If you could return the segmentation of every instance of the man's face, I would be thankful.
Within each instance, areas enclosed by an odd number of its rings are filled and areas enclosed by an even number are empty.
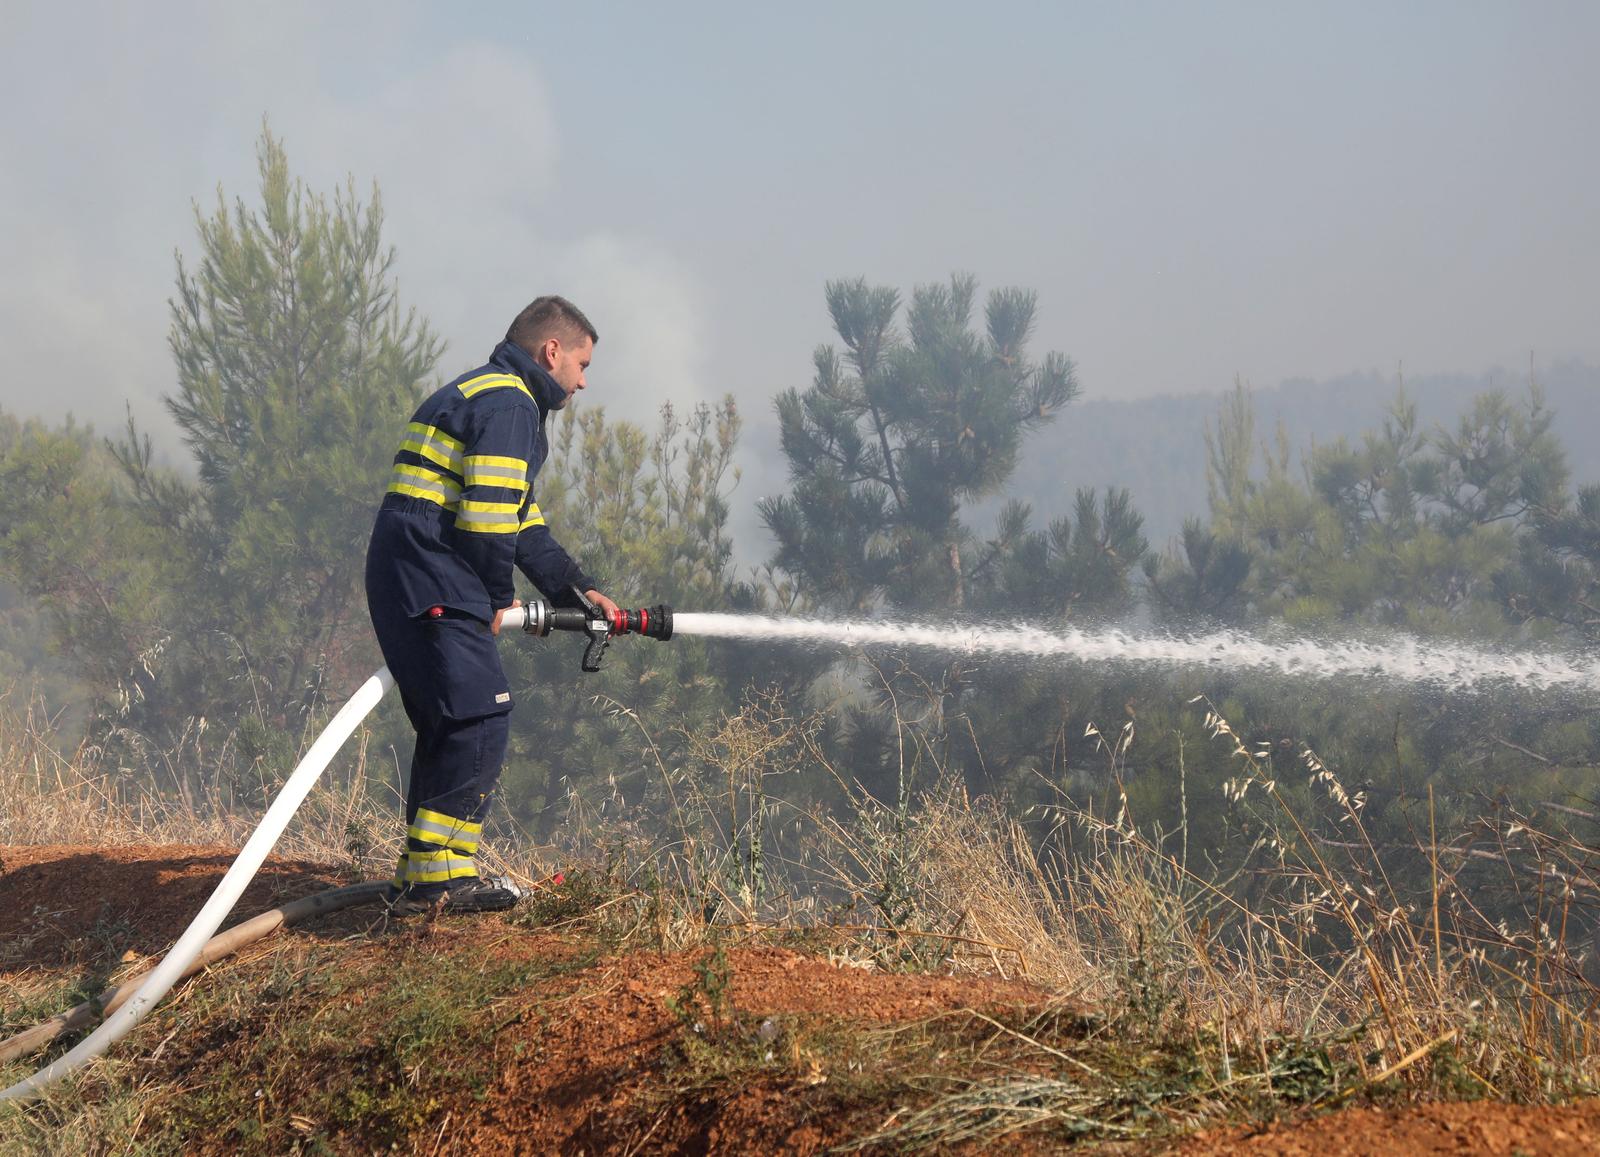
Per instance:
[[[586,372],[591,360],[594,342],[585,334],[579,343],[564,343],[554,338],[547,341],[544,347],[546,367],[562,391],[562,397],[555,408],[562,408],[569,402],[575,392],[586,387]]]

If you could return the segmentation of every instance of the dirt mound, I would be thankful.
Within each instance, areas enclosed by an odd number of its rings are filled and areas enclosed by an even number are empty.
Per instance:
[[[170,1023],[154,1023],[127,1044],[131,1056],[159,1045],[165,1053],[160,1076],[186,1094],[163,1093],[147,1122],[194,1153],[412,1150],[444,1153],[643,1152],[821,1152],[904,1124],[943,1090],[990,1082],[1059,1077],[1073,1057],[1031,1039],[1034,1032],[1065,1049],[1104,1038],[1106,1022],[1025,983],[989,977],[876,971],[750,937],[690,951],[618,951],[590,935],[534,926],[526,916],[389,921],[365,909],[282,934],[198,982]],[[118,951],[159,952],[181,932],[234,858],[223,848],[0,847],[0,881],[19,902],[0,905],[0,971],[45,976]],[[1212,1129],[1177,1141],[1125,1140],[1110,1146],[1118,1152],[1310,1157],[1498,1153],[1553,1157],[1600,1152],[1600,1102],[1553,1108],[1480,1102],[1384,1109],[1361,1107],[1261,1126]],[[991,1131],[978,1140],[925,1141],[885,1132],[872,1153],[925,1143],[950,1151],[1054,1152],[1066,1144],[1087,1149],[1117,1134],[1063,1131],[1059,1112],[1054,1130]],[[327,866],[273,859],[247,892],[235,919],[342,881]],[[1109,1079],[1114,1093],[1137,1081],[1137,1067]]]
[[[176,1100],[156,1127],[175,1129],[191,1153],[273,1152],[275,1145],[317,1136],[341,1151],[442,1137],[442,1152],[659,1151],[762,1150],[811,1153],[873,1129],[884,1113],[853,1104],[831,1059],[813,1058],[797,1026],[837,1018],[856,1024],[898,1026],[972,1009],[1039,1007],[1048,996],[1027,984],[993,978],[878,972],[759,942],[730,945],[722,959],[729,1024],[707,1005],[708,1062],[678,1055],[700,1040],[695,1001],[718,991],[705,950],[608,955],[584,939],[492,918],[388,921],[370,911],[350,916],[360,935],[330,937],[317,921],[249,952],[247,959],[207,976],[183,1006],[186,1029],[166,1044],[162,1075],[225,1107],[218,1121]],[[0,914],[1,972],[61,968],[113,946],[158,953],[182,931],[233,859],[229,848],[0,847],[5,879],[31,899]],[[325,866],[272,860],[239,905],[234,920],[338,881]],[[751,1049],[791,1053],[792,1064],[736,1087],[661,1094],[700,1064],[749,1063]],[[248,1138],[231,1123],[277,1108],[278,1124]],[[215,1000],[222,1019],[197,1010]]]
[[[160,848],[71,846],[0,846],[0,886],[8,900],[0,906],[0,968],[57,967],[92,963],[91,958],[130,951],[142,956],[161,952],[172,943],[194,917],[238,853],[238,849],[203,846],[168,845]],[[251,915],[285,901],[342,882],[328,866],[273,858],[268,859],[235,908],[238,914]]]
[[[1587,1157],[1600,1151],[1600,1103],[1592,1102],[1571,1106],[1537,1107],[1488,1102],[1430,1104],[1394,1110],[1354,1108],[1305,1121],[1256,1128],[1204,1132],[1188,1139],[1171,1152],[1182,1157],[1221,1155],[1229,1157],[1424,1157],[1470,1154],[1521,1154],[1527,1157]]]
[[[705,979],[706,953],[638,954],[595,965],[601,977],[582,976],[560,997],[576,1015],[532,1017],[503,1034],[501,1045],[513,1059],[500,1067],[480,1113],[462,1126],[460,1138],[468,1152],[631,1151],[648,1144],[653,1151],[690,1152],[759,1148],[769,1152],[809,1153],[872,1129],[883,1116],[862,1122],[827,1085],[841,1076],[787,1029],[795,1019],[819,1014],[884,1025],[903,1024],[962,1010],[1039,1007],[1049,996],[1027,984],[982,978],[883,973],[834,964],[782,948],[735,948],[726,953],[727,1001],[746,1025],[770,1024],[771,1050],[791,1049],[795,1065],[744,1085],[734,1098],[717,1089],[650,1108],[665,1046],[685,1032],[688,1015],[673,1015],[670,1004]],[[725,1034],[721,1047],[733,1052],[760,1048],[760,1034]],[[707,1038],[718,1031],[707,1023]]]

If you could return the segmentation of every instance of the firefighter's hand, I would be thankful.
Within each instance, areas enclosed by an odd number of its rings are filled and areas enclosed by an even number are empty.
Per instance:
[[[522,603],[520,599],[514,599],[511,605],[496,612],[491,627],[491,633],[497,636],[500,631],[503,618],[508,611],[522,607]]]
[[[592,589],[585,592],[587,598],[604,612],[608,620],[614,619],[619,614],[619,608],[614,602],[597,590]]]

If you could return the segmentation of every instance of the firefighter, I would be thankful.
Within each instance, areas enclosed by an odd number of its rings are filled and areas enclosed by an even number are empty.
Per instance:
[[[553,605],[576,605],[579,590],[609,615],[618,609],[553,537],[534,499],[532,483],[547,455],[546,419],[582,389],[598,333],[582,312],[561,296],[543,296],[522,309],[486,364],[449,382],[425,400],[407,425],[371,535],[366,562],[366,588],[371,621],[417,737],[406,796],[406,846],[390,890],[390,907],[398,916],[425,910],[490,911],[512,907],[521,894],[513,882],[479,874],[476,859],[484,819],[503,761],[513,701],[494,641],[506,611],[521,604],[514,594],[513,571],[519,568]]]

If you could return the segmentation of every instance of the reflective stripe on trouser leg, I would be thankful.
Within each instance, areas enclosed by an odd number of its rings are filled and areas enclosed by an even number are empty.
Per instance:
[[[407,831],[407,859],[405,873],[408,884],[437,884],[460,878],[477,876],[473,855],[477,849],[482,824],[459,819],[420,806]]]
[[[409,853],[449,852],[454,859],[468,859],[478,851],[483,818],[499,776],[507,742],[510,693],[489,624],[447,605],[441,617],[407,614],[407,592],[398,586],[376,527],[367,568],[368,601],[375,632],[417,737],[406,788],[406,878],[415,879]],[[468,874],[466,863],[440,865],[429,860],[418,869],[427,876],[443,871],[445,880]],[[398,534],[394,527],[380,515],[379,527]]]
[[[431,851],[412,851],[408,853],[406,876],[408,884],[436,884],[463,878],[476,878],[478,874],[475,862],[472,856],[462,856],[447,849]]]
[[[407,829],[408,846],[423,845],[445,847],[467,855],[476,854],[483,824],[455,817],[420,806]]]
[[[410,884],[442,884],[451,880],[478,875],[473,859],[481,839],[483,819],[499,776],[508,736],[509,720],[505,713],[462,722],[445,720],[428,734],[419,736],[408,800],[407,879]]]

